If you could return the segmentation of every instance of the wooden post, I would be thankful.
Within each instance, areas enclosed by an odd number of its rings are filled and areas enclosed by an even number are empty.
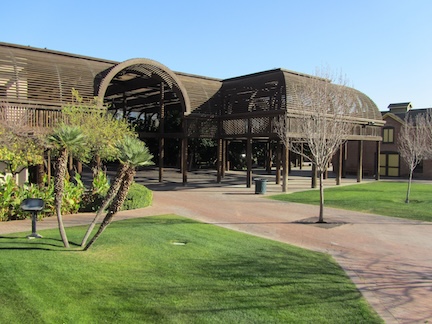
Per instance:
[[[221,177],[224,178],[225,176],[226,166],[227,162],[227,148],[226,150],[227,144],[227,140],[223,139],[222,142],[222,151],[221,170]]]
[[[187,137],[183,137],[181,143],[181,161],[182,181],[184,187],[187,183],[187,175],[188,167],[187,163],[188,147],[188,139]]]
[[[302,170],[304,160],[303,155],[304,149],[304,145],[302,142],[301,147],[300,162],[299,169]]]
[[[217,143],[217,183],[221,183],[222,174],[223,152],[223,140],[220,138],[219,138]]]
[[[252,139],[249,135],[246,141],[246,149],[247,169],[247,175],[246,184],[247,188],[250,188],[252,183]]]
[[[276,184],[280,184],[281,163],[281,147],[279,139],[276,144],[276,177],[275,182]]]
[[[289,163],[289,150],[284,144],[283,149],[283,155],[282,162],[283,160],[282,175],[282,192],[287,192],[288,190],[288,183]]]
[[[375,163],[376,165],[375,180],[379,181],[380,179],[380,151],[381,143],[382,142],[378,141],[376,143],[376,159]]]
[[[344,142],[346,143],[343,146],[343,152],[342,169],[342,178],[346,178],[346,162],[348,155],[348,142]]]
[[[271,174],[272,166],[272,157],[273,153],[272,149],[271,140],[269,140],[266,144],[267,148],[266,152],[267,156],[266,162],[267,161],[266,165],[266,169],[268,174]]]
[[[165,117],[164,96],[164,85],[162,81],[160,84],[160,109],[159,140],[159,182],[163,181],[164,156],[164,149],[165,141],[164,137],[165,125]]]
[[[338,155],[338,166],[336,178],[336,185],[340,185],[341,184],[342,172],[343,154],[343,145],[344,144],[340,145]]]
[[[230,141],[227,140],[226,143],[225,147],[226,151],[225,153],[226,159],[226,165],[225,167],[226,171],[229,171],[230,169],[229,152],[229,149]]]
[[[358,143],[358,161],[357,178],[357,182],[361,182],[362,181],[363,165],[363,140],[359,140]]]

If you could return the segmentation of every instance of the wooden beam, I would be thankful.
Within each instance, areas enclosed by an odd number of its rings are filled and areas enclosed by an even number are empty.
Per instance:
[[[376,143],[376,157],[375,166],[376,170],[375,175],[375,180],[379,181],[380,179],[380,157],[381,143],[382,142],[378,141]]]
[[[357,178],[357,182],[361,182],[362,181],[363,171],[363,141],[361,140],[359,141],[358,142],[358,161]]]

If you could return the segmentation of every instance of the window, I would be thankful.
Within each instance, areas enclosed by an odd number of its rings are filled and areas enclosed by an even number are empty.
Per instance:
[[[389,177],[398,177],[399,175],[399,164],[400,158],[398,153],[388,152],[382,152],[380,155],[380,173],[382,176]]]
[[[392,127],[384,127],[383,130],[383,143],[394,143],[394,128]]]

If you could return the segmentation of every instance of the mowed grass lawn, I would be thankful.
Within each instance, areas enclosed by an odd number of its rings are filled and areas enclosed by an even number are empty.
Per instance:
[[[0,237],[1,260],[0,293],[0,323],[383,323],[346,275],[330,256],[305,250],[281,243],[252,236],[172,215],[165,215],[114,222],[90,250],[84,252],[78,247],[68,250],[63,249],[57,230],[38,231],[45,237],[37,240],[27,240],[23,234],[14,234]],[[79,243],[86,229],[82,227],[67,228],[70,241]]]
[[[412,183],[410,198],[410,203],[405,203],[407,188],[407,182],[383,181],[374,182],[335,187],[327,188],[324,195],[325,201],[325,206],[353,210],[382,215],[425,221],[432,221],[432,185],[423,183]],[[310,190],[308,191],[276,195],[269,197],[272,199],[299,203],[319,205],[319,190]]]

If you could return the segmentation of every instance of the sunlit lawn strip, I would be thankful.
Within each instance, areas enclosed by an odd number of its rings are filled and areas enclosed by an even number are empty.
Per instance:
[[[381,321],[337,264],[327,255],[308,251],[288,245],[244,234],[172,215],[114,222],[92,249],[83,253],[77,246],[71,251],[63,250],[57,230],[39,231],[45,238],[38,240],[26,240],[24,233],[0,237],[1,265],[0,323],[145,323],[381,323]],[[82,226],[68,229],[69,240],[78,244],[85,230]]]
[[[357,184],[345,186],[328,188],[325,189],[325,206],[359,211],[381,215],[426,221],[432,221],[432,185],[424,183],[413,183],[411,188],[410,203],[405,203],[407,184],[406,182],[385,181],[377,181],[377,182]],[[307,191],[275,195],[269,198],[282,201],[319,205],[319,191],[315,190]]]

